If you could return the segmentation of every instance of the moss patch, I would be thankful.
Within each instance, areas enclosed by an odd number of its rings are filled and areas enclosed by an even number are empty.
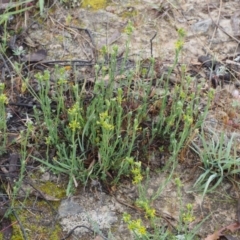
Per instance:
[[[55,183],[48,181],[49,182],[41,183],[39,186],[39,190],[40,190],[44,193],[53,197],[60,199],[64,198],[66,195],[66,190],[63,186],[59,185],[58,185]]]
[[[84,0],[81,6],[84,8],[90,8],[94,10],[102,9],[106,7],[108,2],[107,0]]]
[[[16,201],[14,207],[16,213],[26,233],[28,239],[45,239],[58,240],[63,237],[63,233],[60,226],[56,220],[55,222],[58,207],[61,201],[54,201],[48,202],[42,199],[32,196],[22,201]],[[52,197],[56,198],[61,199],[65,196],[65,189],[63,186],[59,186],[55,183],[49,181],[44,183],[38,183],[37,188],[45,194]],[[19,225],[16,221],[15,217],[12,214],[11,218],[13,225],[13,233],[12,240],[24,240],[22,232]]]
[[[129,8],[125,10],[125,11],[120,14],[121,17],[124,18],[129,18],[134,17],[138,15],[138,11],[133,8],[129,7]]]

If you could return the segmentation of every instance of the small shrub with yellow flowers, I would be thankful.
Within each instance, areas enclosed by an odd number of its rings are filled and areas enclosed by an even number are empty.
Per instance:
[[[127,222],[128,228],[128,229],[134,233],[138,238],[144,238],[148,239],[148,237],[147,237],[149,234],[146,229],[141,219],[132,220],[130,215],[126,213],[123,214],[123,219],[126,224]],[[134,161],[133,157],[129,157],[125,160],[127,160],[130,166],[131,172],[133,179],[132,183],[138,185],[138,189],[140,193],[142,187],[142,183],[143,177],[141,167],[141,162],[137,161]],[[141,196],[135,203],[137,207],[141,208],[144,211],[146,219],[150,219],[152,223],[156,217],[156,213],[155,209],[150,206],[150,201],[146,200],[146,198],[142,199]]]

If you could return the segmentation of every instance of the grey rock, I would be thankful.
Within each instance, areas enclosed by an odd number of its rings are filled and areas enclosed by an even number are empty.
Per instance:
[[[70,198],[66,199],[64,199],[61,203],[58,210],[59,218],[61,218],[65,217],[70,216],[81,213],[83,210],[81,206],[77,203],[75,202]]]
[[[212,25],[212,20],[210,19],[205,19],[207,20],[203,20],[199,21],[196,23],[192,25],[192,31],[196,32],[197,33],[205,33],[209,30]]]

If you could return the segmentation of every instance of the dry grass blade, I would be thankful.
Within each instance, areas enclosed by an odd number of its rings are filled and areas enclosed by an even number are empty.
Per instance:
[[[22,2],[18,3],[20,2],[14,2],[6,0],[4,1],[5,0],[1,0],[0,5],[0,10],[4,10],[15,7],[22,5],[24,3],[28,3],[33,2],[33,0],[29,0]]]
[[[240,22],[240,12],[239,10],[237,11],[232,15],[231,20],[231,24],[233,31],[233,33],[235,37],[239,37],[240,35],[240,28],[239,30]]]
[[[240,223],[240,199],[238,199],[237,208],[237,215],[236,213],[237,217],[238,223]]]

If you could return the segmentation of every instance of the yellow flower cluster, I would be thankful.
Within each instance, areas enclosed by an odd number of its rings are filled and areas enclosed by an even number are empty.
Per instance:
[[[186,206],[187,210],[186,213],[183,213],[183,219],[184,223],[190,223],[194,221],[195,219],[195,217],[193,215],[193,205],[191,204],[187,204]]]
[[[148,201],[138,200],[136,201],[136,205],[144,210],[146,214],[146,218],[151,218],[151,219],[155,217],[156,211],[155,209],[151,207]]]
[[[80,123],[83,123],[83,119],[81,115],[81,110],[83,109],[79,108],[79,107],[78,103],[75,103],[68,111],[69,116],[71,120],[70,119],[69,125],[68,125],[70,129],[74,132],[78,129],[81,129],[81,125],[83,125]]]
[[[67,83],[67,80],[65,78],[61,78],[57,81],[58,85],[63,85]]]
[[[133,24],[130,20],[127,25],[124,30],[124,31],[127,35],[131,35],[133,33],[134,29],[134,28]]]
[[[68,114],[72,116],[74,116],[78,114],[80,110],[79,106],[76,102],[68,111]]]
[[[143,176],[141,174],[141,169],[138,167],[133,167],[131,171],[131,172],[133,175],[133,184],[137,184],[141,182],[143,178]]]
[[[39,72],[38,73],[34,75],[37,80],[41,82],[44,81],[49,81],[50,79],[50,72],[48,70],[44,70],[44,73],[43,74]]]
[[[133,184],[137,184],[141,182],[143,178],[142,174],[141,173],[141,162],[136,162],[135,163],[134,158],[130,157],[126,157],[126,159],[125,159],[128,163],[130,166],[130,170],[133,176]]]
[[[52,141],[52,137],[50,136],[46,137],[45,138],[45,143],[48,145],[50,145]]]
[[[77,131],[76,130],[81,128],[80,123],[76,120],[72,120],[69,124],[69,128],[72,129],[73,132]]]
[[[175,48],[177,52],[181,51],[183,47],[184,43],[184,39],[186,35],[185,30],[181,28],[179,29],[178,30],[178,34],[179,38],[175,44]]]
[[[137,235],[142,236],[146,235],[147,233],[146,229],[143,224],[141,220],[142,219],[132,220],[131,221],[131,216],[129,214],[125,213],[123,215],[123,219],[128,225],[129,230],[134,231]]]
[[[3,104],[7,104],[8,100],[5,94],[0,94],[0,103]]]
[[[134,162],[133,158],[128,158],[127,160],[131,166],[131,172],[133,176],[133,184],[138,184],[142,181],[143,177],[141,173],[141,162]]]
[[[184,41],[179,39],[180,40],[177,40],[176,44],[175,42],[175,47],[176,51],[180,51],[183,47],[184,43]]]
[[[184,117],[183,117],[185,122],[189,124],[192,124],[193,122],[193,118],[192,117],[188,115],[184,115]]]
[[[103,129],[108,130],[109,130],[109,131],[114,129],[114,126],[111,124],[109,122],[110,116],[109,118],[108,111],[106,111],[99,114],[99,116],[100,120],[96,122],[98,123],[97,124],[102,126]]]

